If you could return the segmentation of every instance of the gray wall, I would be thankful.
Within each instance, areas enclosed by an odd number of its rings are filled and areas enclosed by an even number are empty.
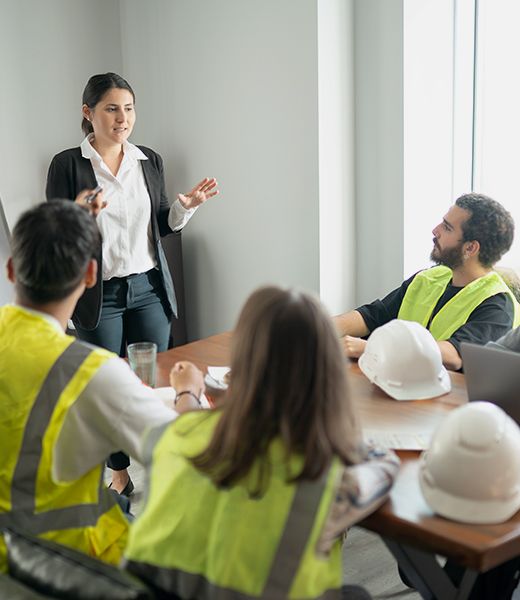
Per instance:
[[[356,230],[357,234],[356,255],[356,298],[358,303],[369,302],[394,288],[401,283],[403,276],[403,226],[404,166],[403,105],[403,0],[363,0],[355,3],[354,18],[356,37],[355,55],[356,183]]]
[[[319,206],[320,236],[320,296],[333,314],[342,313],[349,307],[356,306],[355,273],[355,150],[354,55],[355,45],[353,0],[326,0],[318,3],[319,153]]]
[[[148,90],[148,96],[138,104],[139,129],[132,138],[148,141],[164,156],[170,197],[189,188],[205,176],[217,176],[221,194],[199,210],[186,229],[184,237],[188,330],[190,338],[204,337],[231,328],[241,305],[250,292],[261,283],[295,284],[319,292],[317,66],[317,13],[315,0],[264,0],[260,2],[194,0],[187,2],[126,0],[121,7],[125,71],[136,90]]]
[[[199,210],[184,232],[189,338],[195,339],[230,329],[245,298],[259,284],[272,282],[320,291],[319,166],[319,61],[318,16],[333,6],[350,20],[344,29],[343,47],[349,54],[347,65],[356,65],[355,86],[343,84],[342,93],[352,107],[355,98],[356,154],[347,156],[345,189],[338,199],[350,206],[345,212],[350,222],[354,217],[354,166],[356,174],[356,235],[358,247],[356,291],[343,287],[344,311],[399,284],[402,271],[402,153],[399,136],[402,111],[402,0],[357,0],[342,6],[344,0],[147,0],[88,0],[0,0],[1,93],[0,98],[0,190],[12,225],[22,210],[42,200],[47,166],[54,153],[82,142],[79,126],[82,90],[90,74],[114,70],[128,79],[137,93],[137,122],[131,141],[151,146],[163,155],[170,199],[187,190],[204,176],[217,176],[221,194]],[[351,281],[355,257],[345,256],[343,261]],[[347,123],[342,129],[353,134],[354,123]],[[347,255],[352,251],[351,239],[346,242]]]
[[[9,222],[13,224],[23,210],[43,200],[46,172],[52,156],[60,150],[80,144],[82,137],[80,128],[81,94],[88,77],[96,71],[122,70],[122,60],[118,3],[114,1],[94,0],[83,2],[64,0],[0,0],[0,189]]]

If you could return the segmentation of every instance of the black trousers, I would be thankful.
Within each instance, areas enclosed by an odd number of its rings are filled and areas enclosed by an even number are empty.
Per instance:
[[[169,341],[171,316],[169,314],[168,306],[159,271],[154,268],[147,272],[122,278],[113,278],[103,283],[103,301],[100,322],[97,328],[91,331],[76,327],[79,338],[85,341],[101,347],[125,357],[127,344],[138,342],[156,342],[158,353],[167,350]],[[122,452],[111,455],[107,463],[108,468],[118,471],[126,469],[130,463],[129,457]]]

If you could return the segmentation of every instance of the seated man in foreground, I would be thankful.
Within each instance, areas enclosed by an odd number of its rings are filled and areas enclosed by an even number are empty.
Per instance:
[[[462,365],[459,349],[461,341],[483,344],[497,339],[519,324],[520,312],[518,303],[501,277],[493,270],[493,266],[511,246],[514,234],[514,223],[510,214],[497,202],[483,195],[469,194],[460,197],[433,231],[434,245],[430,258],[439,266],[417,273],[384,298],[335,317],[335,323],[344,341],[345,350],[348,356],[358,358],[364,351],[366,341],[358,338],[367,337],[374,329],[396,318],[419,322],[429,329],[439,345],[445,367],[452,370],[460,370]]]
[[[67,201],[57,201],[40,205],[24,213],[14,228],[11,245],[12,256],[7,263],[8,277],[15,285],[15,304],[0,307],[0,448],[3,464],[0,474],[0,522],[2,527],[17,526],[24,530],[75,548],[105,561],[118,564],[127,538],[128,523],[114,498],[103,482],[103,462],[114,451],[122,450],[142,461],[141,438],[146,427],[168,423],[195,401],[188,395],[181,396],[174,411],[166,407],[133,373],[124,361],[108,351],[86,344],[64,333],[79,296],[96,282],[97,264],[93,257],[100,242],[99,232],[92,216],[84,209]],[[6,570],[6,548],[0,535],[0,570]]]

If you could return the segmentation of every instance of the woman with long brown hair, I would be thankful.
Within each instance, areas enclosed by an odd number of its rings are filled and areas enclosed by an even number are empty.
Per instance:
[[[165,428],[151,431],[147,440],[151,462],[149,495],[146,507],[132,527],[126,552],[127,568],[155,587],[160,596],[187,599],[224,598],[370,598],[362,588],[341,585],[341,535],[346,529],[382,503],[400,464],[396,456],[391,452],[368,451],[361,444],[347,386],[346,367],[334,325],[319,301],[298,291],[266,286],[253,293],[243,308],[233,337],[230,388],[221,409],[187,413]],[[204,387],[202,374],[191,363],[178,363],[170,381],[178,393],[199,397]]]

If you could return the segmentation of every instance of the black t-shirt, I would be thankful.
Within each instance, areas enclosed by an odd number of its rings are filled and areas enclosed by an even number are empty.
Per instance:
[[[512,329],[514,314],[513,305],[508,293],[499,293],[484,300],[470,315],[466,323],[456,330],[448,340],[460,354],[460,342],[468,342],[483,345],[490,341],[495,341]],[[404,296],[415,275],[404,282],[400,287],[391,292],[384,298],[362,306],[357,309],[362,316],[370,332],[393,319],[397,318]],[[432,319],[445,304],[463,288],[448,284],[445,291],[437,303],[432,314]]]

